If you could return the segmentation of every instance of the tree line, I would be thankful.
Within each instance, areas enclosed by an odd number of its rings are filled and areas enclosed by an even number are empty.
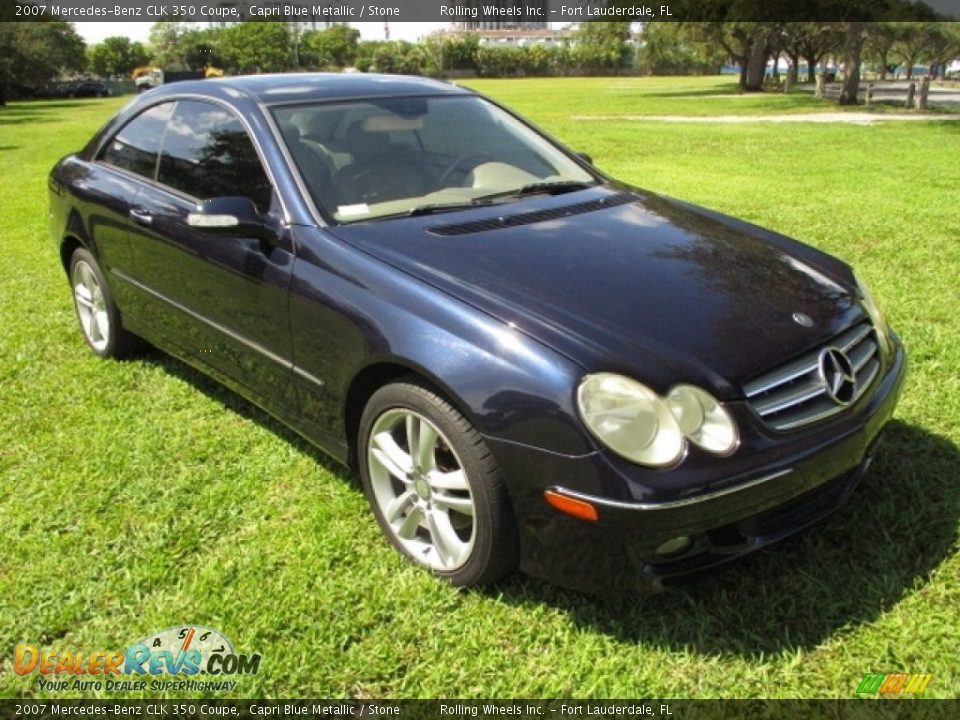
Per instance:
[[[712,72],[729,60],[740,66],[740,88],[747,91],[762,91],[764,75],[769,68],[777,72],[778,60],[785,62],[791,83],[802,81],[813,82],[818,68],[830,58],[844,59],[849,29],[849,23],[832,22],[732,23],[665,23],[648,25],[643,32],[644,43],[638,54],[637,65],[650,74],[691,74]],[[892,21],[865,23],[858,30],[861,36],[861,61],[871,67],[882,80],[896,71],[909,80],[916,66],[925,64],[933,77],[942,77],[950,63],[960,57],[960,23]]]
[[[177,23],[156,23],[149,37],[155,63],[171,69],[198,70],[211,65],[232,72],[282,72],[296,70],[333,70],[354,67],[361,71],[434,75],[456,70],[468,70],[487,76],[614,71],[631,65],[633,58],[630,23],[584,23],[570,35],[568,44],[556,47],[484,45],[476,34],[432,34],[419,42],[362,40],[356,29],[341,25],[322,30],[297,31],[286,24],[249,22],[225,28],[194,29]]]
[[[67,22],[0,23],[0,103],[9,87],[40,86],[59,76],[89,72],[101,76],[128,76],[138,68],[151,64],[169,70],[201,70],[212,67],[231,73],[281,72],[303,70],[335,70],[352,67],[365,71],[443,76],[453,71],[468,71],[483,76],[613,74],[629,69],[650,74],[716,73],[728,62],[739,67],[739,84],[743,91],[762,91],[768,69],[778,72],[778,59],[785,58],[790,81],[813,80],[816,69],[832,57],[853,71],[846,73],[841,101],[855,102],[860,65],[868,62],[883,79],[898,65],[909,78],[917,64],[926,64],[936,76],[960,55],[960,23],[894,20],[814,22],[711,20],[647,24],[637,33],[629,22],[582,22],[567,38],[567,42],[551,47],[482,44],[477,35],[440,33],[418,41],[361,41],[359,31],[346,25],[299,32],[290,24],[275,22],[246,22],[223,28],[199,29],[186,23],[164,22],[153,24],[147,45],[113,36],[89,48]],[[893,0],[870,0],[881,5]]]

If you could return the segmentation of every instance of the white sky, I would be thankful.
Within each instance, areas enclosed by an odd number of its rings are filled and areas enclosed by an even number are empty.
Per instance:
[[[133,40],[144,42],[148,40],[149,31],[153,23],[141,22],[74,22],[77,31],[90,46],[112,36],[125,36]],[[390,39],[413,41],[436,30],[449,27],[450,23],[438,22],[389,22]],[[372,40],[384,40],[384,22],[358,22],[350,25],[360,30],[363,39]],[[197,24],[199,28],[204,24]]]

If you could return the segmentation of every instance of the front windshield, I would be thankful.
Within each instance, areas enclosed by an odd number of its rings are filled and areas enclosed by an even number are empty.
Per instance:
[[[562,151],[501,109],[477,96],[381,98],[346,102],[277,107],[271,110],[308,190],[323,214],[337,222],[346,223],[467,206],[508,200],[513,192],[537,190],[542,183],[546,190],[594,184],[596,180]]]

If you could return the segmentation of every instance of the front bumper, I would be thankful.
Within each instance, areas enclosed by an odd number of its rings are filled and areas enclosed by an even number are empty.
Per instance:
[[[713,461],[713,476],[696,480],[697,492],[669,498],[618,497],[604,489],[629,485],[621,464],[602,453],[571,458],[495,441],[490,443],[507,478],[522,478],[511,486],[521,532],[522,569],[529,574],[589,592],[599,592],[614,586],[655,588],[668,579],[693,573],[731,561],[797,532],[835,510],[854,489],[869,464],[879,436],[894,412],[905,373],[906,357],[901,344],[895,340],[892,360],[874,389],[849,413],[811,434],[767,443],[765,451],[747,452],[740,461]],[[545,489],[592,503],[600,515],[597,522],[584,521],[557,512],[542,498]],[[663,543],[683,536],[689,538],[688,547],[672,554],[657,553]],[[725,468],[726,477],[716,477]]]

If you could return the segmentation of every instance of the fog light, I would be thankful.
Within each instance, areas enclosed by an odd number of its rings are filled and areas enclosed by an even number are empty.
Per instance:
[[[688,536],[682,535],[668,540],[660,545],[656,550],[656,554],[660,556],[671,556],[678,555],[688,550],[692,544],[692,539]]]

